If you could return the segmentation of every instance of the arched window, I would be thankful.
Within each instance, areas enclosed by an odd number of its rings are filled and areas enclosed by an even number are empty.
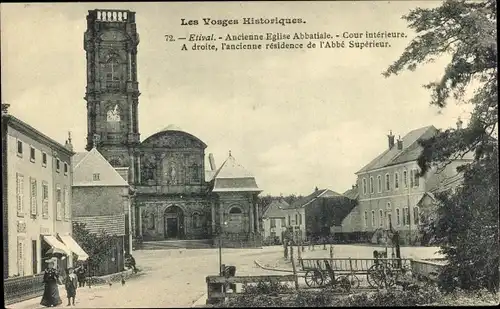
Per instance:
[[[231,214],[241,214],[242,212],[242,210],[238,207],[232,207],[229,212]]]
[[[108,81],[119,81],[120,79],[119,68],[119,64],[118,60],[114,57],[111,57],[105,64],[104,68],[105,80]]]

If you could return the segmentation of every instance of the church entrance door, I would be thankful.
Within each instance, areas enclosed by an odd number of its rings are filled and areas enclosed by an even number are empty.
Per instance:
[[[181,208],[177,206],[170,206],[165,210],[164,217],[164,235],[165,239],[182,239],[184,235],[184,217],[183,212]]]

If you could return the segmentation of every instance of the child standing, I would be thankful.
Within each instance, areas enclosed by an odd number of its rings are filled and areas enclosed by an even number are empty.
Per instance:
[[[78,282],[77,277],[74,273],[74,269],[71,267],[69,268],[68,269],[68,275],[66,276],[65,285],[66,290],[67,294],[68,302],[67,306],[71,306],[71,298],[72,300],[73,307],[75,304],[76,290],[78,286]]]

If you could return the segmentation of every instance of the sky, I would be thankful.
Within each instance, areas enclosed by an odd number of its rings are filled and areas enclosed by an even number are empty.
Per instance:
[[[443,58],[416,70],[385,78],[380,74],[399,57],[414,35],[401,17],[415,7],[431,7],[439,5],[439,1],[319,1],[315,2],[232,2],[189,3],[181,2],[149,3],[71,3],[1,4],[1,54],[2,102],[10,104],[9,112],[57,141],[64,143],[70,130],[75,151],[84,151],[87,129],[85,92],[86,80],[86,59],[83,44],[87,11],[94,9],[128,9],[136,12],[136,24],[141,39],[138,47],[139,125],[142,140],[171,124],[175,125],[196,136],[207,144],[206,155],[213,153],[218,166],[226,159],[230,150],[235,160],[254,174],[263,194],[310,194],[315,187],[326,188],[342,193],[356,182],[356,172],[388,147],[387,136],[390,129],[397,136],[423,126],[433,125],[438,128],[454,127],[459,116],[466,121],[469,107],[454,103],[442,110],[429,105],[431,93],[421,85],[440,79],[448,59]],[[367,49],[322,49],[243,51],[181,51],[181,42],[165,43],[165,35],[213,34],[217,36],[229,34],[279,32],[326,32],[332,33],[376,31],[401,31],[407,33],[407,38],[391,40],[391,48]],[[180,18],[200,20],[207,17],[225,19],[289,17],[302,18],[307,23],[298,25],[181,26]]]

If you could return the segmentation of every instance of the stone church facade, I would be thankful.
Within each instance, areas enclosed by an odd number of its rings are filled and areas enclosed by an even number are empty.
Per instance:
[[[129,167],[128,181],[135,193],[132,200],[132,224],[135,237],[147,240],[184,239],[210,239],[222,233],[225,237],[243,242],[253,241],[260,238],[260,223],[256,199],[260,191],[254,177],[235,161],[231,153],[218,170],[211,155],[210,168],[205,168],[205,150],[207,145],[198,138],[178,128],[170,126],[141,141],[138,120],[139,87],[137,76],[137,48],[139,41],[135,20],[135,12],[120,10],[90,10],[87,16],[87,29],[84,36],[84,45],[87,61],[87,83],[86,92],[88,129],[87,136],[87,150],[91,149],[95,142],[100,153],[115,167]]]

